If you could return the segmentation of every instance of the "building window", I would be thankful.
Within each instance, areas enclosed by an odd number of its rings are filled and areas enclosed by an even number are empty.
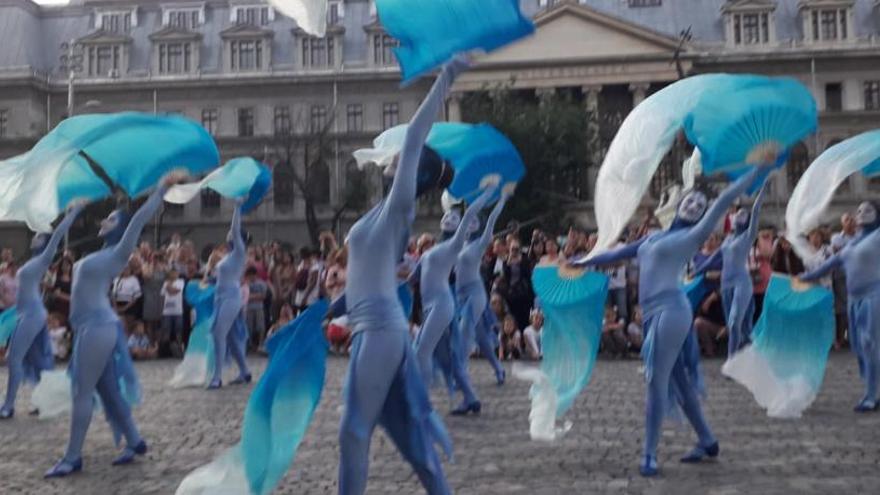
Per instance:
[[[290,108],[286,106],[277,106],[274,110],[274,131],[275,135],[286,135],[291,133],[291,123]]]
[[[169,203],[165,202],[164,205],[164,212],[171,218],[179,218],[183,217],[185,209],[185,204]]]
[[[363,104],[349,104],[347,107],[347,132],[363,132]]]
[[[8,109],[0,109],[0,138],[5,138],[8,134],[8,125],[9,113]]]
[[[254,112],[253,108],[240,108],[238,111],[238,135],[241,137],[252,137],[254,134]]]
[[[803,142],[799,142],[791,148],[790,156],[786,167],[789,190],[792,190],[795,186],[800,178],[806,170],[810,163],[809,153],[807,147]]]
[[[867,81],[864,83],[865,105],[865,110],[880,110],[880,81]]]
[[[186,30],[192,30],[199,26],[203,23],[204,15],[202,9],[199,8],[195,9],[175,9],[166,11],[165,14],[164,25],[174,27]]]
[[[192,43],[163,43],[159,44],[159,74],[181,74],[190,73],[192,68]]]
[[[383,129],[388,129],[395,126],[399,124],[399,103],[383,103]]]
[[[219,113],[217,109],[203,109],[201,117],[202,126],[213,136],[217,135],[218,127],[218,121]]]
[[[748,13],[746,14],[733,14],[733,21],[734,41],[736,45],[742,45],[765,44],[769,42],[769,13]]]
[[[311,175],[309,182],[309,188],[312,193],[312,198],[318,205],[325,205],[330,203],[331,195],[330,196],[331,179],[329,166],[325,163],[321,162],[312,166]]]
[[[230,43],[230,66],[232,70],[240,72],[247,71],[261,70],[263,65],[263,40],[232,40]]]
[[[829,112],[838,112],[842,110],[843,92],[841,83],[829,83],[825,85],[825,110]]]
[[[110,13],[100,13],[98,25],[99,25],[101,30],[116,33],[128,33],[131,31],[133,18],[131,12],[114,12]]]
[[[264,26],[269,24],[273,17],[270,7],[266,6],[241,6],[234,9],[233,14],[233,21],[238,24],[246,24],[256,26]]]
[[[816,9],[810,11],[812,38],[815,41],[827,41],[844,40],[848,39],[849,32],[848,19],[848,9]]]
[[[200,199],[202,213],[215,213],[219,211],[221,204],[221,196],[213,190],[209,188],[205,188],[201,190]]]
[[[394,65],[396,62],[393,52],[393,48],[398,46],[398,42],[393,38],[385,34],[378,34],[373,36],[373,60],[375,65],[380,66],[385,66]]]
[[[307,37],[302,39],[302,62],[304,67],[333,67],[335,64],[335,42],[334,37],[330,36],[325,38]]]
[[[120,70],[122,53],[122,45],[96,45],[88,47],[88,76],[110,76]]]
[[[657,7],[662,6],[662,0],[628,0],[628,5],[630,8],[647,7]]]
[[[293,208],[294,202],[294,176],[289,164],[287,165],[276,165],[273,169],[273,202],[276,209],[280,211],[289,211]]]
[[[326,125],[327,121],[327,108],[323,105],[312,105],[310,112],[310,132],[314,133],[318,133],[322,132]]]
[[[344,15],[344,8],[342,0],[331,0],[328,5],[328,23],[331,25],[340,25]]]

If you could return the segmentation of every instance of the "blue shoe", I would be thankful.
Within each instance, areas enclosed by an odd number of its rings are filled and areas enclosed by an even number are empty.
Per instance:
[[[471,412],[475,414],[475,415],[479,415],[481,411],[481,405],[480,401],[476,401],[469,404],[462,404],[456,408],[451,411],[450,414],[456,416],[464,416]]]
[[[14,414],[14,408],[5,409],[4,407],[4,409],[0,409],[0,420],[10,419],[13,418]]]
[[[222,381],[220,380],[212,380],[206,388],[207,390],[211,390],[220,389],[222,386]]]
[[[854,408],[854,412],[860,413],[871,412],[877,411],[880,407],[880,402],[876,401],[872,401],[868,399],[864,399]]]
[[[500,372],[496,372],[496,376],[497,386],[503,386],[505,382],[506,378],[506,370],[502,369],[501,368]]]
[[[129,464],[134,461],[136,455],[143,455],[148,451],[147,446],[144,440],[141,440],[138,444],[133,447],[126,447],[121,455],[112,461],[112,465],[116,466]]]
[[[63,459],[57,463],[49,470],[44,474],[44,478],[57,478],[64,477],[82,470],[82,459],[80,458],[72,462],[68,462]]]
[[[639,468],[639,472],[641,476],[646,477],[651,477],[656,476],[659,472],[656,456],[650,455],[645,455],[640,463]]]
[[[714,458],[719,455],[720,449],[718,442],[717,441],[712,444],[705,447],[698,445],[686,455],[680,459],[680,462],[685,463],[696,463],[701,462],[705,457]]]
[[[230,382],[231,385],[234,385],[250,383],[252,381],[252,377],[251,373],[247,373],[239,376]]]

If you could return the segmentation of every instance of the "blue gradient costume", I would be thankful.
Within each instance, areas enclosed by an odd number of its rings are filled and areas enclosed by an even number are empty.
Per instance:
[[[471,347],[475,339],[483,356],[488,360],[495,372],[497,383],[503,384],[506,374],[504,369],[497,357],[496,346],[497,338],[483,320],[482,316],[488,305],[486,290],[480,271],[482,257],[492,240],[496,222],[509,197],[506,193],[501,198],[490,213],[481,235],[468,242],[458,257],[455,268],[455,290],[460,313],[459,328],[461,335],[461,347],[456,355],[464,362],[465,370]],[[465,406],[468,398],[465,397]]]
[[[38,234],[34,241],[34,256],[19,269],[16,275],[18,285],[15,310],[17,317],[17,326],[10,339],[7,356],[9,370],[8,383],[5,402],[0,410],[0,419],[13,417],[16,394],[22,379],[39,382],[41,371],[51,369],[54,363],[50,340],[46,327],[47,312],[43,304],[40,284],[54,256],[59,244],[82,209],[79,205],[67,214],[47,242],[45,234]]]
[[[761,205],[764,197],[765,186],[756,198],[748,218],[742,218],[742,210],[736,215],[734,232],[725,239],[720,249],[695,271],[700,275],[719,255],[722,259],[721,284],[722,302],[725,314],[729,337],[728,344],[728,360],[750,339],[754,316],[753,282],[748,267],[748,257],[757,235]]]
[[[208,389],[214,389],[222,387],[222,373],[228,349],[238,366],[240,375],[231,383],[242,383],[251,382],[252,376],[248,370],[245,358],[245,344],[247,340],[247,332],[241,319],[241,313],[243,305],[241,290],[241,279],[245,271],[246,249],[241,229],[241,205],[239,200],[235,208],[231,224],[230,237],[231,250],[227,254],[216,266],[216,285],[211,330],[214,346],[213,374]]]
[[[682,201],[677,218],[668,230],[594,257],[579,264],[592,265],[606,265],[637,256],[640,268],[639,281],[639,302],[642,308],[647,336],[643,349],[647,386],[646,415],[646,434],[640,471],[643,476],[654,476],[658,471],[656,452],[664,417],[670,405],[670,395],[674,395],[699,438],[697,447],[682,459],[683,462],[697,462],[706,456],[717,457],[719,450],[718,444],[702,412],[696,384],[687,374],[683,361],[680,357],[691,327],[692,313],[690,304],[680,283],[687,263],[715,228],[731,203],[751,186],[763,168],[756,167],[726,188],[709,208],[705,207],[706,197],[698,192],[689,193]]]
[[[214,366],[214,347],[212,334],[214,306],[215,288],[213,284],[205,284],[200,280],[191,280],[186,285],[184,293],[186,300],[196,313],[196,318],[188,342],[185,355],[181,363],[177,366],[171,379],[169,385],[176,388],[207,385],[209,381],[209,373],[213,372]]]
[[[131,463],[136,453],[143,456],[147,448],[133,420],[129,403],[139,397],[140,388],[127,347],[124,328],[108,298],[111,282],[125,267],[145,225],[162,204],[162,196],[168,189],[163,185],[156,188],[126,226],[124,212],[117,210],[104,222],[116,220],[111,230],[104,234],[105,247],[81,259],[74,265],[70,320],[76,336],[70,366],[72,398],[71,425],[69,442],[65,456],[47,473],[46,477],[65,476],[82,469],[81,449],[91,420],[93,408],[93,397],[96,390],[118,443],[123,436],[127,445],[120,457],[113,461],[114,465]]]
[[[424,141],[455,77],[465,64],[455,60],[444,68],[411,122],[389,192],[382,201],[355,223],[349,234],[348,281],[346,287],[346,303],[353,332],[351,354],[344,398],[345,407],[340,429],[339,494],[362,494],[365,490],[368,472],[369,451],[373,430],[377,424],[382,425],[405,459],[412,465],[426,491],[431,494],[446,494],[450,491],[433,444],[438,441],[450,454],[451,444],[441,422],[432,409],[409,338],[407,322],[398,299],[397,265],[402,256],[414,218]]]
[[[430,388],[433,376],[433,357],[436,346],[454,318],[456,311],[455,303],[449,279],[458,257],[465,243],[468,227],[488,200],[495,188],[490,188],[470,205],[457,225],[444,225],[444,240],[425,253],[420,260],[420,291],[424,314],[423,323],[417,339],[414,345],[421,373],[426,386]],[[478,403],[466,373],[454,372],[456,380],[466,396],[467,404]],[[446,214],[444,220],[450,219],[450,214]]]
[[[880,406],[878,399],[878,380],[880,380],[880,264],[877,257],[880,252],[880,222],[877,218],[877,206],[870,206],[874,211],[874,218],[866,222],[860,221],[863,232],[838,253],[827,260],[816,269],[801,276],[801,281],[814,282],[829,274],[834,268],[842,267],[845,273],[848,297],[848,305],[850,344],[857,357],[860,375],[865,383],[865,394],[854,410],[861,412],[877,410]],[[865,203],[859,209],[865,208]]]

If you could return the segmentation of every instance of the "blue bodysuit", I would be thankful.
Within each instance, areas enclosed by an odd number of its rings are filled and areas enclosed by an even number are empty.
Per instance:
[[[135,454],[145,454],[146,447],[133,420],[128,399],[139,393],[139,386],[127,347],[123,325],[109,299],[110,286],[113,280],[126,266],[145,225],[161,205],[167,187],[159,186],[149,197],[132,218],[127,228],[121,218],[116,228],[105,237],[105,247],[81,259],[74,265],[70,307],[70,322],[74,330],[75,340],[70,367],[72,394],[71,429],[67,450],[63,458],[53,469],[46,473],[47,477],[63,476],[82,469],[81,450],[92,417],[94,393],[97,392],[118,443],[121,435],[126,439],[126,450],[113,464],[125,464],[131,462]],[[124,228],[124,232],[119,239],[118,232]],[[117,220],[123,216],[117,211]]]
[[[353,333],[351,355],[344,396],[345,407],[340,429],[339,494],[363,494],[367,483],[370,442],[376,424],[382,425],[405,459],[412,465],[426,491],[431,494],[447,494],[449,490],[434,443],[440,441],[450,451],[451,445],[441,423],[432,410],[410,341],[407,322],[398,299],[397,265],[401,258],[415,213],[419,165],[425,141],[455,76],[462,67],[455,60],[445,67],[410,123],[391,187],[386,197],[353,225],[348,236],[349,253],[346,302]]]
[[[43,303],[40,284],[55,254],[59,244],[82,209],[81,205],[70,211],[58,226],[41,251],[35,255],[19,269],[16,275],[18,285],[15,310],[17,314],[16,328],[11,337],[7,355],[9,371],[6,398],[0,412],[0,418],[7,418],[13,415],[17,391],[23,377],[38,382],[43,370],[52,369],[54,362],[50,340],[46,327],[47,313]]]
[[[704,262],[703,266],[710,266],[719,255],[722,259],[721,288],[722,302],[725,314],[729,337],[728,344],[728,360],[750,339],[754,316],[753,282],[748,266],[748,257],[757,235],[761,205],[764,197],[765,186],[755,199],[748,224],[742,227],[736,225],[736,230],[725,239],[720,249]],[[701,274],[705,269],[698,267],[695,274]]]
[[[246,248],[241,231],[241,206],[236,204],[230,230],[232,248],[216,267],[216,280],[213,312],[213,326],[211,330],[214,346],[213,374],[209,388],[217,388],[221,386],[223,368],[226,361],[227,346],[239,369],[239,376],[234,382],[248,382],[252,379],[245,360],[246,331],[240,318],[243,305],[241,290],[241,280],[245,270],[246,256]]]
[[[430,388],[433,376],[433,359],[434,351],[443,334],[447,331],[455,316],[456,311],[453,293],[449,283],[449,278],[467,238],[467,228],[495,191],[493,187],[486,191],[468,207],[455,232],[451,237],[436,245],[424,254],[420,260],[420,291],[424,314],[423,323],[415,344],[416,353],[424,383]],[[460,369],[454,368],[453,372],[456,382],[465,395],[467,404],[476,403],[477,399],[470,385],[466,370],[462,374]]]
[[[880,252],[880,230],[874,225],[864,229],[862,234],[848,243],[841,251],[827,260],[815,270],[802,275],[800,279],[807,282],[814,282],[829,274],[835,267],[843,267],[846,278],[850,341],[853,350],[857,357],[860,374],[865,383],[865,392],[861,401],[856,407],[857,411],[875,410],[878,406],[878,380],[880,380],[880,264],[877,259]]]
[[[495,372],[498,383],[503,384],[505,377],[505,370],[497,358],[494,332],[483,323],[483,314],[487,307],[487,298],[486,289],[480,271],[482,258],[492,240],[495,224],[509,197],[506,193],[501,198],[490,213],[481,235],[467,244],[458,256],[455,268],[455,289],[460,315],[459,327],[461,334],[461,346],[456,355],[463,361],[465,367],[475,338],[483,356],[489,361]]]
[[[718,454],[718,445],[703,415],[696,387],[691,381],[679,357],[691,327],[692,319],[691,306],[680,283],[688,262],[716,227],[731,203],[752,185],[761,169],[755,167],[724,190],[696,224],[677,219],[669,230],[651,235],[645,238],[588,260],[585,264],[594,265],[610,264],[636,256],[639,263],[639,302],[642,308],[647,339],[643,349],[648,387],[646,405],[646,433],[640,472],[647,477],[658,473],[656,452],[670,395],[670,377],[680,405],[699,438],[698,447],[681,460],[688,463],[700,460],[706,455],[714,457]]]

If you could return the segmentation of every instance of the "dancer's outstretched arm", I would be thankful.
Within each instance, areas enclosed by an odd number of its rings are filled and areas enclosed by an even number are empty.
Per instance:
[[[761,209],[766,193],[767,187],[768,189],[769,178],[767,178],[764,183],[755,199],[751,212],[748,233],[749,244],[753,244],[757,237],[758,229],[760,223],[759,218]]]
[[[478,240],[481,252],[486,250],[493,237],[494,230],[496,223],[510,196],[510,193],[502,192],[501,199],[498,201],[489,215],[483,232],[481,236]]]
[[[715,229],[726,212],[732,203],[748,189],[755,181],[759,174],[764,171],[764,167],[755,166],[747,173],[726,187],[697,223],[686,231],[685,238],[693,244],[700,245],[704,242]]]
[[[54,256],[61,241],[69,230],[72,224],[85,207],[86,202],[76,202],[68,208],[68,211],[64,218],[59,224],[51,236],[44,250],[32,259],[41,267],[40,271],[45,271],[51,263]]]
[[[463,247],[468,235],[468,227],[478,214],[484,207],[494,193],[497,187],[489,187],[467,208],[459,223],[458,227],[454,235],[449,241],[454,252],[458,253]]]
[[[636,256],[641,245],[648,238],[647,236],[636,241],[587,259],[582,259],[571,262],[571,265],[576,267],[599,266],[613,264],[623,260],[632,258]]]
[[[830,274],[831,271],[842,265],[843,259],[839,253],[829,258],[819,266],[812,271],[801,274],[797,278],[804,282],[814,282]]]
[[[423,148],[429,133],[441,109],[447,95],[457,75],[465,69],[468,65],[465,59],[457,57],[444,66],[430,91],[410,122],[399,158],[393,182],[389,192],[388,203],[389,207],[401,211],[408,211],[414,208],[416,199],[418,166]]]
[[[127,262],[129,257],[135,248],[143,229],[147,222],[156,212],[162,203],[164,195],[172,185],[182,182],[187,177],[185,173],[179,172],[172,172],[167,174],[161,179],[159,184],[146,201],[133,216],[122,237],[119,243],[113,246],[113,254],[116,261]]]

